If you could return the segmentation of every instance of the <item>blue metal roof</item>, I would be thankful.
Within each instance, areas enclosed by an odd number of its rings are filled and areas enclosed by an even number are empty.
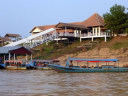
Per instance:
[[[109,61],[107,62],[112,61],[114,62],[119,61],[118,59],[87,59],[75,58],[69,58],[70,62],[71,60],[74,61]]]
[[[17,48],[21,48],[21,46],[10,46],[8,47],[0,47],[0,54],[9,54],[9,51],[19,49]]]

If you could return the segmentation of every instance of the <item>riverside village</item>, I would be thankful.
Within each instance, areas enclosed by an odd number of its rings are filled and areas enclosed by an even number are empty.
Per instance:
[[[104,14],[104,17],[100,16],[97,12],[91,15],[91,16],[84,20],[80,22],[79,21],[75,22],[68,23],[60,22],[57,24],[52,25],[36,26],[29,31],[31,35],[25,38],[24,38],[19,34],[13,34],[7,33],[4,37],[0,37],[0,68],[3,69],[23,70],[30,69],[53,69],[58,72],[81,72],[79,73],[88,72],[127,72],[128,70],[128,58],[127,60],[128,52],[128,43],[127,32],[126,32],[128,27],[127,20],[128,17],[126,13],[122,13],[122,14],[126,14],[126,22],[122,22],[120,23],[125,23],[121,30],[121,26],[118,30],[108,26],[112,25],[107,16],[108,14]],[[115,9],[117,5],[115,5]],[[117,26],[115,25],[113,24],[113,26]]]
[[[128,1],[126,0],[68,0],[68,2],[64,2],[67,0],[1,0],[0,3],[1,14],[0,17],[1,21],[0,23],[1,27],[0,38],[0,96],[128,96],[128,9],[127,7]]]

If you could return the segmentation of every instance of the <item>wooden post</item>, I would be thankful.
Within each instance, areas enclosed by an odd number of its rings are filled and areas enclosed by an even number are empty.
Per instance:
[[[67,27],[65,25],[65,34],[67,31]]]
[[[118,62],[118,69],[119,67],[119,60]]]
[[[75,29],[74,31],[74,35],[76,38],[76,33],[77,29]]]
[[[59,60],[59,66],[61,64]]]
[[[48,41],[47,40],[46,45],[48,45]]]
[[[117,62],[115,62],[115,67],[117,67]]]
[[[105,42],[107,42],[107,39],[105,34]]]
[[[9,62],[10,60],[10,56],[11,54],[9,52]],[[11,65],[11,63],[8,64]]]
[[[93,40],[93,35],[92,37],[92,42]]]
[[[31,55],[31,62],[32,60],[32,53]]]
[[[99,37],[101,34],[101,30],[99,25]]]
[[[97,28],[95,28],[96,36],[98,35],[97,30]]]
[[[87,61],[87,68],[89,68],[89,63]]]
[[[15,63],[15,52],[14,54],[14,65]]]
[[[9,59],[10,61],[10,56],[11,54],[9,52]]]
[[[95,27],[92,27],[92,31],[93,37],[95,35],[94,28]]]
[[[82,38],[80,36],[80,42],[82,42]]]
[[[4,65],[5,63],[5,54],[4,56]]]
[[[26,62],[28,60],[27,53],[26,55]]]
[[[55,33],[55,38],[57,38],[56,27],[54,31]]]
[[[15,52],[14,54],[14,61],[15,59]]]
[[[80,38],[81,36],[81,29],[80,31]]]

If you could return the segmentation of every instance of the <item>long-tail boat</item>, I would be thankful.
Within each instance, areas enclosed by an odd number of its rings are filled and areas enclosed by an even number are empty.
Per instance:
[[[49,64],[47,63],[48,66],[58,72],[74,73],[84,73],[88,72],[86,73],[93,72],[128,72],[128,68],[124,67],[119,67],[119,60],[117,59],[89,59],[73,58],[68,58],[66,65],[66,66],[57,65],[53,64]],[[77,66],[75,66],[71,63],[73,62],[75,62],[73,61],[77,62]],[[81,64],[79,67],[79,62],[83,62],[84,64],[81,68]],[[91,64],[93,66],[90,66],[90,62]]]
[[[26,63],[24,61],[18,60],[6,60],[5,63],[5,69],[16,70],[26,70]]]
[[[51,64],[49,63],[55,64],[59,64],[59,60],[32,60],[32,62],[31,67],[33,67],[33,70],[34,69],[47,70],[51,70],[53,68],[47,67],[49,66],[44,63]],[[29,67],[26,68],[29,69]],[[31,68],[31,69],[32,69],[32,68]]]

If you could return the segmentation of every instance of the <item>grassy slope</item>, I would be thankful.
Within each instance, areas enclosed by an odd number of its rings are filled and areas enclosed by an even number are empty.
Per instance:
[[[107,42],[108,43],[103,42],[97,45],[96,47],[103,48],[109,48],[119,50],[117,49],[124,48],[128,48],[128,37],[116,37],[112,39]]]
[[[82,51],[77,49],[76,50],[76,46],[79,46],[89,41],[84,41],[81,43],[78,41],[73,42],[72,44],[62,43],[56,44],[56,42],[50,42],[48,45],[44,44],[41,45],[33,49],[40,49],[36,52],[35,50],[34,55],[34,59],[53,59],[66,54],[72,53],[76,53],[80,51]]]
[[[67,46],[67,44],[65,43],[56,44],[56,42],[50,42],[48,45],[44,44],[41,45],[35,48],[35,49],[39,49],[41,51],[35,51],[34,54],[34,59],[53,59],[66,54],[75,53],[82,51],[77,49],[76,50],[76,46],[79,46],[88,42],[90,41],[82,41],[82,43],[78,42],[80,41],[75,41],[75,42]],[[93,47],[102,48],[110,48],[115,50],[115,49],[117,50],[121,48],[128,48],[128,37],[116,37],[110,40],[106,43],[103,41],[97,45]]]

